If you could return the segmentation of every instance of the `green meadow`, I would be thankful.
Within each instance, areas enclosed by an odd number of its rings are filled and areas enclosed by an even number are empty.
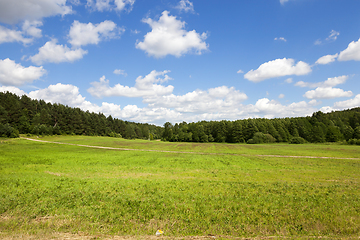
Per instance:
[[[260,145],[205,143],[175,143],[102,137],[68,136],[53,136],[39,139],[54,142],[138,150],[136,151],[102,149],[73,145],[36,142],[23,139],[0,139],[0,238],[24,234],[38,236],[50,236],[55,233],[86,234],[100,236],[154,236],[157,229],[162,229],[165,237],[199,236],[238,237],[249,238],[274,236],[292,238],[326,237],[331,238],[358,238],[360,234],[360,147],[352,145],[326,144],[264,144]]]

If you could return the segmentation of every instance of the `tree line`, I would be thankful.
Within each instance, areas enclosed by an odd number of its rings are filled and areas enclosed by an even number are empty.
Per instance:
[[[0,92],[0,136],[7,137],[17,137],[21,134],[48,135],[61,135],[59,134],[76,135],[121,137],[131,139],[135,138],[142,139],[157,139],[162,137],[162,127],[149,124],[135,123],[113,118],[110,114],[107,118],[104,114],[84,111],[79,108],[74,108],[60,104],[55,104],[47,103],[43,100],[34,100],[25,95],[20,97],[15,94],[8,92]]]
[[[60,104],[47,103],[43,100],[34,100],[25,95],[20,97],[10,92],[0,92],[0,136],[7,137],[17,137],[21,134],[48,135],[58,134],[121,137],[130,139],[134,138],[145,139],[160,139],[173,142],[216,142],[239,143],[270,143],[277,142],[300,143],[310,142],[314,143],[346,141],[351,144],[360,144],[360,107],[341,111],[334,111],[326,114],[319,111],[308,117],[282,118],[267,119],[263,118],[247,119],[232,121],[225,120],[219,121],[203,121],[188,123],[184,122],[174,124],[167,122],[161,127],[149,124],[129,122],[114,118],[110,114],[107,118],[104,114],[85,111]]]
[[[163,140],[178,142],[216,142],[239,143],[267,143],[278,142],[301,143],[309,142],[313,143],[332,142],[346,141],[351,144],[360,144],[360,108],[353,108],[353,109],[341,111],[335,111],[325,114],[320,111],[316,112],[310,117],[281,118],[269,119],[262,118],[231,121],[202,121],[195,123],[177,123],[174,125],[168,122],[164,124]]]

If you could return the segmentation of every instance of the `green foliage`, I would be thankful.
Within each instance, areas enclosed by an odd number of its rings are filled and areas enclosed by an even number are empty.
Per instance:
[[[258,132],[254,134],[253,138],[248,140],[247,143],[252,144],[271,143],[277,142],[276,141],[276,139],[274,137],[269,134],[265,134],[261,132]]]
[[[295,137],[291,138],[290,144],[291,143],[292,144],[302,144],[306,143],[306,140],[301,137]]]
[[[5,124],[0,124],[0,137],[15,138],[19,137],[19,131],[14,128],[10,126],[11,125],[7,123]]]
[[[353,137],[356,139],[360,139],[360,126],[356,127],[354,130]]]
[[[349,139],[348,142],[348,144],[353,145],[360,145],[360,139]]]

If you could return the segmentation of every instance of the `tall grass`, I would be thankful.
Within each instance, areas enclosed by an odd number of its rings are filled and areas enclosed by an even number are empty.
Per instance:
[[[162,228],[167,236],[207,235],[218,235],[252,237],[259,236],[326,236],[330,237],[347,236],[360,236],[360,161],[348,159],[291,158],[252,156],[251,151],[244,145],[216,144],[216,153],[227,153],[231,147],[233,152],[240,154],[246,152],[247,156],[231,155],[204,155],[200,154],[105,150],[66,145],[33,142],[18,140],[1,140],[0,149],[0,232],[10,234],[23,233],[36,234],[44,232],[60,232],[120,235],[154,235],[158,228]],[[112,146],[124,146],[138,148],[157,149],[160,145],[169,150],[178,148],[175,144],[126,140],[115,141],[110,138],[78,138],[59,137],[58,141],[85,143]],[[359,151],[357,147],[350,148],[334,145],[309,145],[310,155],[322,152],[319,148],[327,149],[330,156],[353,156],[348,150]],[[264,145],[256,151],[257,155],[267,152],[272,148],[279,148],[281,152],[293,152],[293,155],[309,155],[300,150],[282,148],[282,145]],[[200,148],[208,152],[215,147],[208,144],[186,144],[186,150],[196,151]]]

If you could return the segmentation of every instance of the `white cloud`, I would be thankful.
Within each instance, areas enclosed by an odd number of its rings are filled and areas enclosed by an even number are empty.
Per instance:
[[[322,43],[323,42],[319,39],[317,39],[314,43],[314,45],[321,45]]]
[[[72,106],[73,107],[77,107],[81,106],[84,102],[86,97],[82,97],[79,93],[79,91],[78,87],[68,84],[64,84],[58,83],[55,85],[51,85],[47,88],[34,91],[30,92],[29,96],[34,99],[42,99],[46,101],[47,102],[56,103],[60,103],[66,105]]]
[[[38,65],[40,65],[46,62],[56,63],[65,62],[72,62],[82,58],[88,52],[80,48],[72,50],[65,45],[58,45],[56,39],[52,39],[54,40],[49,41],[43,46],[39,49],[39,53],[29,58],[34,63]]]
[[[323,65],[328,64],[335,61],[338,56],[338,54],[333,54],[335,55],[326,55],[322,57],[319,58],[316,62],[316,64],[321,64]]]
[[[282,5],[290,0],[280,0],[280,4],[282,4]]]
[[[334,30],[333,29],[330,33],[329,37],[325,39],[328,41],[332,41],[330,40],[335,41],[340,34],[340,33]]]
[[[177,112],[184,113],[203,113],[230,112],[234,110],[234,107],[241,103],[243,101],[247,99],[247,95],[239,91],[232,87],[220,86],[222,87],[212,88],[205,91],[201,90],[197,90],[188,93],[184,95],[176,95],[172,94],[163,96],[149,96],[145,98],[143,102],[149,104],[149,107],[154,108],[174,108]]]
[[[360,107],[360,94],[358,94],[352,99],[351,99],[344,101],[336,102],[334,105],[335,107],[345,109],[345,108],[347,109],[351,108]]]
[[[287,40],[283,37],[276,38],[278,37],[274,38],[274,40],[282,41],[286,42]]]
[[[329,112],[336,110],[332,107],[328,106],[323,106],[325,107],[321,107],[319,110],[324,113],[331,113]]]
[[[36,38],[41,38],[42,36],[42,30],[37,27],[44,25],[43,24],[41,21],[34,20],[34,21],[25,20],[22,27],[23,30],[26,34]]]
[[[262,81],[266,79],[285,76],[292,75],[306,75],[312,71],[310,65],[304,62],[300,61],[295,65],[294,59],[282,58],[284,59],[278,59],[261,64],[257,70],[252,70],[245,74],[244,78],[254,82],[258,82]]]
[[[300,81],[295,84],[295,86],[304,87],[315,88],[320,87],[325,88],[329,87],[333,87],[337,85],[345,83],[349,76],[345,75],[344,75],[337,77],[329,78],[325,81],[324,82],[312,83]]]
[[[46,17],[57,15],[65,15],[71,13],[72,11],[71,7],[66,5],[66,0],[2,0],[0,3],[0,22],[11,24],[15,24],[25,20],[33,21],[34,20],[39,20]]]
[[[317,103],[313,101],[307,102],[303,101],[295,103],[292,103],[288,105],[283,105],[278,102],[274,100],[270,100],[266,98],[263,98],[258,100],[255,105],[250,104],[248,107],[250,108],[249,113],[257,113],[261,115],[259,116],[264,116],[267,118],[281,117],[302,116],[306,116],[310,115],[317,110],[312,106]]]
[[[77,107],[85,111],[89,110],[91,112],[100,112],[109,115],[120,117],[123,117],[118,113],[121,111],[120,106],[112,103],[103,102],[101,106],[99,106],[88,101],[80,93],[78,87],[70,84],[57,83],[46,88],[34,91],[32,91],[27,95],[31,98],[40,100],[41,99],[47,102],[53,103],[58,103],[72,107]]]
[[[69,0],[71,3],[72,4],[77,6],[81,4],[80,0]]]
[[[19,96],[26,95],[26,93],[22,90],[19,89],[19,88],[12,86],[0,86],[0,92],[10,92],[15,94]]]
[[[238,74],[243,73],[244,73],[241,69],[237,71]]]
[[[118,28],[114,22],[107,20],[98,24],[93,25],[91,22],[87,24],[85,23],[81,23],[75,20],[72,25],[69,32],[69,39],[70,37],[69,43],[73,46],[78,47],[90,44],[98,44],[101,40],[105,39],[109,39],[118,37],[120,33],[125,30],[121,28]]]
[[[135,0],[115,0],[116,10],[121,11],[125,9],[127,5],[129,5],[128,7],[128,11],[131,11],[133,6],[135,2]]]
[[[22,27],[22,31],[15,30],[11,30],[0,25],[0,45],[1,43],[10,42],[21,42],[25,45],[30,43],[33,42],[34,38],[38,38],[42,37],[42,30],[37,27],[42,26],[42,22],[40,21],[35,20],[33,21],[25,20],[23,23]],[[30,38],[24,37],[25,35],[30,36]]]
[[[12,30],[9,29],[2,26],[0,26],[0,45],[1,43],[12,42],[22,42],[23,44],[27,44],[32,42],[34,40],[30,38],[25,38],[22,31]]]
[[[109,87],[109,80],[105,80],[105,76],[101,77],[99,82],[93,82],[90,84],[94,87],[89,88],[88,91],[91,95],[99,98],[105,96],[107,97],[112,96],[138,97],[143,97],[148,96],[167,95],[172,93],[174,87],[170,85],[166,86],[161,85],[155,83],[161,83],[166,82],[171,79],[167,74],[170,71],[166,71],[158,72],[154,70],[144,77],[140,76],[136,79],[135,87],[130,87],[117,84],[113,87]]]
[[[18,86],[33,82],[33,81],[38,79],[43,76],[46,72],[41,65],[41,67],[29,66],[31,67],[24,67],[20,64],[14,63],[16,62],[7,58],[3,60],[0,60],[0,83],[4,85],[9,85]]]
[[[341,89],[337,88],[327,87],[319,87],[314,90],[307,91],[303,96],[309,99],[329,99],[343,97],[350,97],[353,95],[352,91],[345,91]]]
[[[292,84],[293,80],[292,78],[287,78],[285,81],[285,82],[290,84],[291,82]]]
[[[286,96],[283,94],[279,94],[278,98],[282,99],[283,98]]]
[[[208,50],[208,46],[205,41],[204,41],[207,37],[206,33],[202,33],[201,35],[194,30],[190,31],[186,31],[184,28],[186,23],[179,20],[177,20],[175,16],[169,16],[169,11],[164,11],[162,15],[158,21],[155,21],[149,18],[141,20],[145,23],[149,24],[153,30],[147,33],[144,37],[144,42],[136,42],[136,48],[143,50],[150,56],[153,56],[157,58],[165,57],[167,55],[173,55],[179,57],[187,53],[192,52],[199,54],[206,50]]]
[[[128,74],[124,71],[126,70],[116,69],[113,71],[113,73],[118,75],[122,75],[126,77],[127,75]]]
[[[350,43],[349,44],[347,48],[341,52],[340,53],[338,59],[340,61],[349,61],[351,60],[360,61],[360,37],[359,40],[357,42],[353,41]]]
[[[87,0],[87,5],[88,7],[92,7],[94,10],[101,11],[101,12],[105,10],[107,11],[111,9],[110,0],[95,0],[95,4],[93,0]]]
[[[131,11],[133,6],[135,2],[135,0],[87,0],[87,7],[89,7],[93,9],[101,12],[105,11],[109,11],[113,10],[120,11],[126,10],[129,12]]]
[[[188,0],[180,0],[179,4],[175,7],[181,11],[188,12],[194,12],[194,10],[193,3]]]
[[[327,42],[335,41],[340,34],[340,33],[334,30],[333,29],[330,33],[330,35],[324,40]],[[317,39],[314,43],[314,45],[319,45],[323,44],[323,41],[321,39]]]

